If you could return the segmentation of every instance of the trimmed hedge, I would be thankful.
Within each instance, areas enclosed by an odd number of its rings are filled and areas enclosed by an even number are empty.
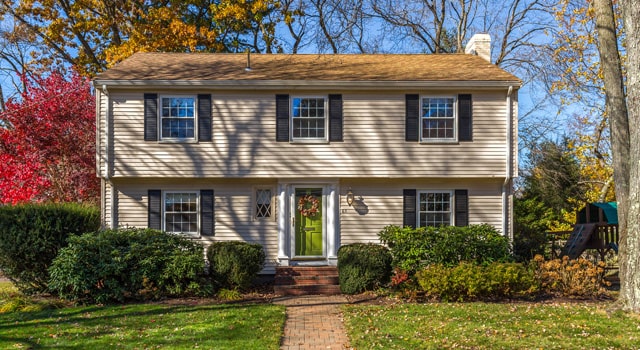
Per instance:
[[[66,246],[68,237],[98,230],[100,226],[100,211],[98,207],[82,205],[74,203],[62,204],[23,204],[12,206],[0,206],[0,269],[6,277],[10,279],[19,290],[24,293],[31,293],[42,292],[47,289],[48,269],[61,248]]]
[[[539,284],[533,271],[518,263],[494,263],[484,266],[463,262],[456,266],[450,267],[439,264],[429,265],[416,274],[417,282],[427,298],[444,301],[471,301],[481,299],[489,299],[494,300],[498,299],[531,297],[536,295],[539,291]]]
[[[63,298],[78,301],[100,303],[121,302],[128,299],[156,299],[167,296],[206,295],[211,293],[210,284],[205,274],[204,247],[199,243],[184,236],[148,229],[126,228],[70,237],[69,246],[62,249],[51,265],[49,288]]]
[[[378,244],[373,244],[355,243],[341,246],[338,252],[338,265],[340,289],[344,294],[353,294],[360,293],[367,290],[373,290],[382,286],[389,282],[391,273],[391,264],[392,258],[390,252],[387,248]]]
[[[264,267],[266,255],[261,245],[238,241],[226,241],[222,242],[215,242],[207,248],[207,257],[210,264],[209,269],[210,275],[215,285],[219,288],[244,290],[250,287],[257,275]]]
[[[407,227],[403,228],[393,225],[385,227],[379,234],[380,240],[390,248],[393,259],[393,267],[406,271],[412,274],[426,266],[434,264],[441,264],[447,266],[454,266],[464,261],[471,262],[482,265],[494,262],[503,262],[511,260],[510,245],[508,238],[502,235],[493,227],[486,224],[461,227],[450,226],[411,228]]]

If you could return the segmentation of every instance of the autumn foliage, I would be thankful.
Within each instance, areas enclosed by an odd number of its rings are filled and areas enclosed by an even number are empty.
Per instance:
[[[97,202],[99,195],[99,183],[95,173],[95,105],[89,81],[74,73],[67,77],[60,73],[54,72],[47,76],[37,77],[25,83],[26,89],[19,98],[6,102],[6,110],[0,114],[0,185],[0,203],[41,202]]]

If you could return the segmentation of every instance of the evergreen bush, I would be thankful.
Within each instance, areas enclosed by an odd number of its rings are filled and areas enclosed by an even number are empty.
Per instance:
[[[447,266],[454,266],[464,261],[472,262],[478,264],[488,264],[495,261],[511,261],[511,256],[509,239],[501,234],[490,225],[483,224],[463,227],[449,226],[412,228],[408,227],[403,228],[393,225],[385,227],[379,234],[380,240],[390,248],[393,259],[393,267],[410,273],[414,273],[427,265],[440,264]]]
[[[201,295],[210,293],[211,289],[205,274],[204,247],[198,242],[184,236],[162,232],[150,229],[125,228],[114,230],[107,230],[70,238],[68,247],[63,248],[54,260],[50,270],[49,289],[63,298],[77,301],[101,303],[120,302],[129,299],[147,300],[170,296]]]
[[[390,281],[391,271],[391,263],[392,259],[389,251],[386,247],[376,244],[355,243],[341,246],[338,252],[338,264],[340,288],[343,294],[353,294],[360,293],[367,290],[373,290],[386,284]]]
[[[9,278],[20,291],[26,294],[41,292],[47,290],[48,269],[61,248],[66,246],[68,237],[98,230],[100,226],[100,208],[72,203],[63,204],[27,204],[0,206],[0,269],[5,277]]]
[[[207,257],[210,264],[209,271],[215,285],[219,288],[244,290],[250,287],[257,275],[264,267],[266,255],[261,245],[238,241],[226,241],[222,242],[215,242],[207,248]]]

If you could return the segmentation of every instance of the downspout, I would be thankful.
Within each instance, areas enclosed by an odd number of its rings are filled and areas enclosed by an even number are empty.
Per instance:
[[[110,118],[110,100],[106,84],[102,84],[102,90],[106,98],[105,101],[105,136],[104,159],[105,163],[103,176],[105,183],[110,185],[110,190],[109,203],[107,203],[106,195],[104,199],[104,206],[109,205],[110,211],[110,219],[109,228],[116,228],[117,225],[115,211],[115,202],[114,198],[115,194],[115,187],[110,180],[110,141],[111,129]]]
[[[100,127],[102,121],[100,111],[101,113],[101,105],[102,101],[101,98],[102,94],[97,86],[94,85],[94,89],[96,98],[95,111],[96,118],[95,141],[96,146],[95,151],[95,158],[96,174],[100,179],[100,207],[101,217],[100,215],[101,228],[105,228],[105,180],[102,175],[100,170],[102,158],[101,128]]]
[[[512,119],[512,111],[513,113],[511,98],[513,90],[513,86],[509,86],[506,98],[506,122],[507,126],[506,151],[505,179],[502,188],[502,206],[503,228],[503,234],[507,235],[513,241],[513,234],[511,224],[509,217],[511,214],[509,211],[509,196],[511,191],[512,169],[512,126],[513,128]]]

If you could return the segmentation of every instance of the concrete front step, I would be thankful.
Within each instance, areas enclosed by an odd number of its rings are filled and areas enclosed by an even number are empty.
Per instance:
[[[320,266],[316,267],[308,266],[290,266],[288,267],[277,267],[274,282],[274,290],[276,294],[287,295],[310,295],[314,294],[331,295],[340,294],[338,275],[338,271],[336,267],[330,266]]]

